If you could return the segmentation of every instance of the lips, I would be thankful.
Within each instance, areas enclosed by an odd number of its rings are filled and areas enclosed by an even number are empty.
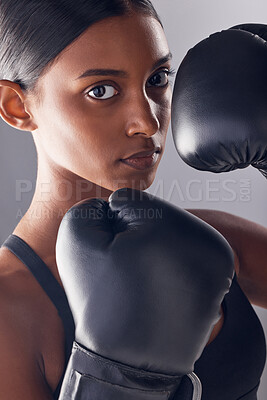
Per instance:
[[[151,150],[143,151],[138,152],[131,155],[130,156],[123,159],[121,160],[124,160],[138,158],[151,156],[155,153],[159,153],[160,151],[160,147],[156,147],[152,149]]]
[[[121,159],[121,162],[129,167],[139,170],[144,170],[152,168],[156,163],[158,159],[161,148],[157,147],[151,150],[143,151],[142,151],[135,153],[124,159]]]

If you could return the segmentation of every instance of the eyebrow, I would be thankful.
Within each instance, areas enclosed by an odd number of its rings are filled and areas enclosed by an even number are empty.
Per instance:
[[[111,69],[88,69],[81,75],[77,78],[74,80],[76,80],[91,76],[113,76],[125,78],[129,76],[129,75],[126,71]],[[172,60],[172,56],[173,57],[171,52],[170,51],[167,55],[161,58],[157,61],[154,64],[151,70],[152,71],[168,61]]]

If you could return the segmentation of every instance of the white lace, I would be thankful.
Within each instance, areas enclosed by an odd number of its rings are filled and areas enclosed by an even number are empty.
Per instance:
[[[190,378],[190,379],[192,383],[193,387],[193,395],[192,400],[201,400],[202,394],[202,385],[200,380],[197,375],[193,372],[189,374],[186,375]]]

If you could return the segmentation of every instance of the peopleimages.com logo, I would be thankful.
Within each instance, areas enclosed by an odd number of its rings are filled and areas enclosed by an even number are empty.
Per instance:
[[[149,189],[149,193],[171,202],[175,199],[184,202],[188,201],[197,202],[205,201],[206,202],[246,202],[251,201],[251,179],[241,179],[237,180],[233,179],[207,179],[203,180],[197,179],[192,179],[185,182],[184,181],[174,180],[166,183],[163,178],[161,179],[153,186],[153,190]],[[94,190],[94,197],[102,197],[105,189],[100,186],[96,186],[91,182],[86,182],[83,180],[77,180],[75,184],[63,179],[57,187],[53,187],[50,182],[44,182],[40,185],[41,189],[39,192],[39,200],[44,202],[54,200],[61,202],[66,202],[72,199],[77,202],[83,199],[86,194]],[[33,191],[33,183],[29,180],[16,180],[16,202],[22,202],[25,195]],[[119,180],[114,183],[114,189],[129,186],[131,182],[127,181]],[[136,186],[137,182],[132,180],[132,188]],[[146,183],[141,181],[137,183],[142,187]]]
[[[161,198],[171,203],[177,203],[183,207],[183,203],[191,202],[196,203],[202,202],[206,203],[215,202],[247,202],[251,201],[252,197],[251,183],[250,179],[241,179],[237,180],[231,179],[207,179],[203,180],[197,179],[193,179],[186,181],[173,180],[171,183],[162,179],[157,181],[153,188],[148,189],[148,193],[153,196]],[[42,218],[46,212],[46,217],[53,217],[47,205],[51,202],[57,202],[58,207],[57,212],[57,217],[63,217],[66,211],[64,204],[70,202],[74,204],[88,197],[103,198],[106,193],[103,187],[94,185],[92,182],[87,182],[83,180],[77,180],[75,184],[63,179],[57,187],[45,181],[41,186],[41,190],[38,193],[38,202],[43,203],[43,207],[33,210],[34,215],[31,217]],[[24,202],[25,196],[33,195],[33,183],[29,180],[16,180],[16,202]],[[122,188],[131,185],[135,187],[138,185],[144,186],[146,182],[135,181],[131,182],[122,180],[114,182],[114,188]],[[17,218],[21,218],[24,214],[20,207],[17,212]],[[119,196],[123,200],[124,192]],[[125,199],[129,200],[128,193]]]

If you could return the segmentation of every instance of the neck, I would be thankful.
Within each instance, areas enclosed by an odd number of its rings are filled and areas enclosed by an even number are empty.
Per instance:
[[[38,169],[35,193],[29,208],[16,227],[13,233],[25,240],[47,265],[56,278],[59,278],[56,263],[55,248],[58,229],[64,215],[72,206],[78,202],[88,198],[101,198],[107,201],[111,191],[95,184],[78,176],[62,170],[49,168],[45,164],[45,169],[38,165]]]

